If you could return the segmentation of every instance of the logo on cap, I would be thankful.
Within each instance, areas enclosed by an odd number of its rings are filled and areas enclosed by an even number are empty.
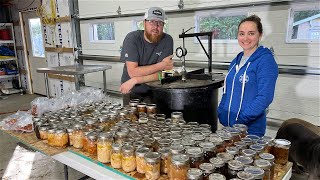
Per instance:
[[[152,12],[153,14],[158,16],[162,16],[162,12],[161,11],[156,9],[157,10],[155,10]]]

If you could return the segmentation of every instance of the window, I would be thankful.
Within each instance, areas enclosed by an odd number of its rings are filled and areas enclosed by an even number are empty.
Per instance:
[[[41,23],[40,18],[33,18],[28,20],[29,22],[29,28],[31,40],[32,56],[37,57],[45,57],[44,52],[43,36],[42,34]]]
[[[288,28],[287,33],[287,42],[290,43],[303,43],[316,42],[320,42],[320,11],[319,6],[307,6],[309,7],[304,7],[294,8],[290,9],[289,16]]]
[[[140,19],[133,20],[133,30],[144,30],[144,20],[142,18],[138,18]],[[168,31],[168,20],[165,20],[165,24],[163,28],[163,31],[167,33]]]
[[[201,13],[198,12],[196,16],[195,27],[196,27],[195,31],[198,32],[212,32],[213,34],[213,42],[236,42],[238,29],[238,26],[241,20],[247,17],[247,11],[238,12],[236,11],[231,11],[227,10],[225,11],[217,11]],[[208,37],[204,36],[200,37],[201,40],[207,40]]]
[[[110,43],[114,43],[115,41],[115,37],[114,22],[109,22],[107,23],[102,23],[92,24],[90,28],[90,41],[93,42]]]

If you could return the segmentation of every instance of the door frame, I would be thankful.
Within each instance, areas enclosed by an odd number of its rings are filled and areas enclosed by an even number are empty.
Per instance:
[[[35,10],[28,10],[24,11],[19,11],[19,18],[21,30],[22,38],[23,49],[24,55],[24,62],[26,66],[26,72],[28,86],[30,90],[29,91],[30,94],[34,94],[34,88],[33,90],[32,80],[33,82],[31,75],[30,61],[28,53],[28,49],[29,48],[27,44],[26,33],[25,27],[26,25],[24,22],[24,14],[27,13],[34,13],[37,11]],[[44,58],[46,59],[46,52]],[[44,41],[44,37],[42,37],[43,39]],[[44,43],[43,46],[44,47],[45,47]],[[33,53],[31,52],[29,52],[29,53]]]

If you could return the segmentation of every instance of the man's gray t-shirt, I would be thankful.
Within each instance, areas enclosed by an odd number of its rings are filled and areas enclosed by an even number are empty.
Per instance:
[[[120,60],[124,62],[129,61],[138,63],[138,66],[142,66],[155,64],[161,61],[166,57],[173,54],[173,40],[171,36],[163,32],[163,38],[157,43],[151,43],[147,42],[144,38],[144,30],[139,30],[128,33],[124,41],[123,46],[121,52]],[[137,84],[131,91],[135,93],[147,93],[149,89],[145,84]],[[127,70],[126,63],[123,69],[122,79],[121,77],[121,83],[123,83],[130,79]]]

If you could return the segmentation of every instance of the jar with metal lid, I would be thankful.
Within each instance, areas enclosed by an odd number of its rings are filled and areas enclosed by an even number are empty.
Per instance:
[[[227,177],[228,171],[228,162],[234,158],[234,156],[228,153],[224,152],[220,153],[217,153],[216,157],[217,157],[221,158],[224,162],[225,164],[225,168],[223,169],[227,170],[222,174],[226,175],[227,178],[228,176]]]
[[[264,176],[264,170],[261,168],[253,166],[249,166],[251,167],[246,167],[245,166],[244,171],[250,173],[254,176],[254,179],[259,180],[263,180]]]
[[[235,178],[237,177],[237,173],[241,171],[242,169],[243,171],[243,165],[240,161],[234,160],[232,160],[228,162],[228,174],[227,178],[230,179]]]
[[[145,169],[145,173],[146,179],[151,180],[158,180],[156,179],[160,178],[160,157],[161,155],[157,152],[147,152],[144,157],[146,164]]]
[[[250,149],[254,150],[256,153],[255,157],[253,158],[258,159],[259,158],[259,154],[264,150],[264,146],[257,144],[252,144],[251,146],[250,144]]]
[[[203,180],[202,172],[203,171],[197,168],[190,168],[187,172],[187,180]]]
[[[210,163],[212,163],[214,165],[215,169],[214,168],[214,173],[219,173],[225,175],[227,174],[225,174],[227,171],[224,160],[223,159],[218,157],[215,157],[210,159]]]
[[[213,173],[209,175],[209,180],[226,180],[226,177],[224,175],[217,173]]]
[[[171,116],[172,123],[176,124],[181,120],[183,120],[183,113],[181,112],[175,111],[177,112],[173,112],[172,111]]]
[[[161,165],[160,167],[161,173],[167,174],[169,170],[169,157],[168,159],[170,150],[168,147],[163,147],[159,149],[159,153],[161,154]]]
[[[86,152],[88,148],[87,144],[88,146],[88,137],[91,132],[94,132],[91,130],[84,130],[83,135],[84,133],[82,140],[83,148],[82,146],[82,151]]]
[[[237,147],[233,146],[229,147],[227,147],[226,150],[226,152],[233,155],[234,157],[238,155],[239,153],[239,149]]]
[[[275,172],[275,165],[274,161],[275,159],[274,155],[273,155],[269,153],[262,153],[259,155],[261,159],[263,159],[269,161],[271,165],[270,168],[270,179],[273,179]]]
[[[189,168],[189,158],[187,155],[183,154],[176,154],[172,156],[171,160],[171,164],[169,170],[169,180],[186,179],[187,179],[187,172]]]
[[[152,138],[144,138],[144,140],[143,140],[146,147],[147,147],[151,150],[149,151],[154,151],[155,144],[155,140]]]
[[[275,158],[275,163],[278,164],[283,165],[287,164],[288,160],[289,153],[289,149],[291,145],[291,142],[285,139],[275,139],[274,142],[274,144],[275,142],[273,151]]]
[[[126,145],[122,146],[122,160],[121,162],[123,171],[127,172],[131,172],[135,170],[136,168],[136,158],[134,153],[134,149],[133,146],[129,145]]]
[[[138,113],[147,113],[146,104],[147,103],[139,103],[137,106]]]
[[[230,133],[226,132],[220,135],[220,136],[223,140],[223,144],[225,147],[229,147],[233,146],[233,144],[232,135]]]
[[[243,156],[239,156],[234,159],[237,160],[241,162],[244,166],[245,167],[254,165],[253,164],[253,159],[250,157]]]
[[[53,146],[54,146],[55,134],[56,129],[48,129],[48,134],[47,132],[48,136],[47,138],[48,140],[48,145]]]
[[[98,161],[102,162],[103,163],[108,163],[110,162],[110,158],[112,149],[113,137],[111,133],[100,133],[98,138],[97,145],[97,157]]]
[[[202,164],[204,161],[203,150],[201,148],[197,147],[190,147],[186,149],[186,154],[189,155],[190,159],[190,168],[199,168],[200,164]]]
[[[111,166],[114,168],[118,169],[122,167],[122,161],[121,148],[121,144],[112,143],[114,144],[112,144],[111,159]]]
[[[53,145],[59,147],[66,147],[68,143],[68,136],[65,130],[63,129],[59,129],[55,131],[54,140]]]
[[[157,112],[156,105],[157,104],[147,104],[146,108],[148,117],[155,117]]]
[[[251,149],[242,149],[240,155],[249,157],[254,158],[256,154],[256,151],[255,151]]]
[[[249,138],[245,138],[247,137],[243,138],[242,137],[241,142],[244,142],[247,146],[248,147],[253,144],[253,141]]]
[[[39,120],[40,121],[37,121],[33,123],[34,125],[34,131],[36,135],[37,139],[41,139],[40,135],[39,128],[43,123],[43,122]]]
[[[251,139],[253,143],[256,143],[260,138],[260,137],[256,135],[249,134],[245,137]]]
[[[198,144],[200,145],[199,146],[203,149],[204,162],[207,162],[208,163],[211,158],[216,156],[216,152],[215,149],[216,151],[215,145],[211,142],[202,142]]]
[[[74,136],[73,141],[73,147],[80,149],[83,148],[83,140],[82,140],[84,136],[83,129],[82,131],[83,126],[80,124],[76,124],[74,125],[73,138]]]
[[[164,147],[169,147],[171,144],[171,140],[169,139],[160,139],[157,144],[158,144],[159,148],[157,149],[160,149]]]
[[[115,140],[115,143],[119,144],[123,144],[123,143],[129,132],[130,131],[126,128],[121,128],[117,131],[116,132],[115,137],[114,142]]]
[[[137,107],[138,103],[139,105],[140,100],[130,100],[129,105],[131,107]]]
[[[39,129],[40,139],[45,140],[48,138],[48,126],[40,126]]]
[[[186,148],[192,147],[196,147],[196,142],[195,141],[188,138],[182,138],[181,142],[181,146],[182,145]]]
[[[198,145],[200,144],[198,143],[204,142],[205,138],[205,136],[201,133],[194,133],[191,137],[191,139],[195,141],[197,146]]]
[[[138,116],[137,109],[136,107],[131,107],[128,111],[129,115],[129,118],[132,122],[136,122],[138,120]]]
[[[272,137],[268,136],[264,136],[260,139],[267,142],[266,147],[265,145],[264,153],[269,153],[273,154],[274,143],[273,139],[274,140]]]
[[[214,171],[214,165],[210,163],[203,163],[201,164],[200,164],[199,168],[202,170],[203,174],[203,180],[207,180],[209,179],[209,175],[213,173]]]
[[[146,147],[140,147],[142,148],[138,148],[136,151],[136,169],[138,173],[144,174],[145,172],[146,161],[145,161],[144,157],[147,152],[150,152],[150,149]]]
[[[243,171],[241,171],[237,173],[237,177],[242,180],[254,180],[255,179],[253,174]]]
[[[91,129],[95,129],[97,121],[96,120],[91,118],[88,118],[85,120],[87,124],[85,125],[84,129],[89,130]]]
[[[96,155],[97,153],[97,134],[94,132],[93,132],[89,134],[88,135],[87,147],[87,151],[89,154]]]
[[[242,141],[239,141],[234,143],[235,147],[236,147],[240,150],[245,149],[247,148],[247,144],[246,143]]]
[[[241,140],[241,135],[240,137],[241,132],[240,130],[232,127],[230,127],[224,131],[226,131],[226,132],[230,133],[232,137],[231,138],[233,142],[233,143]]]
[[[139,124],[144,124],[148,123],[148,118],[146,117],[142,117],[140,116],[138,120]]]
[[[242,138],[246,137],[248,128],[246,125],[242,124],[234,124],[233,127],[240,130],[241,134],[240,132],[241,139]]]
[[[271,179],[270,174],[271,163],[269,161],[262,159],[258,159],[254,161],[254,164],[255,166],[260,168],[264,170],[264,173],[263,180],[269,180]]]

